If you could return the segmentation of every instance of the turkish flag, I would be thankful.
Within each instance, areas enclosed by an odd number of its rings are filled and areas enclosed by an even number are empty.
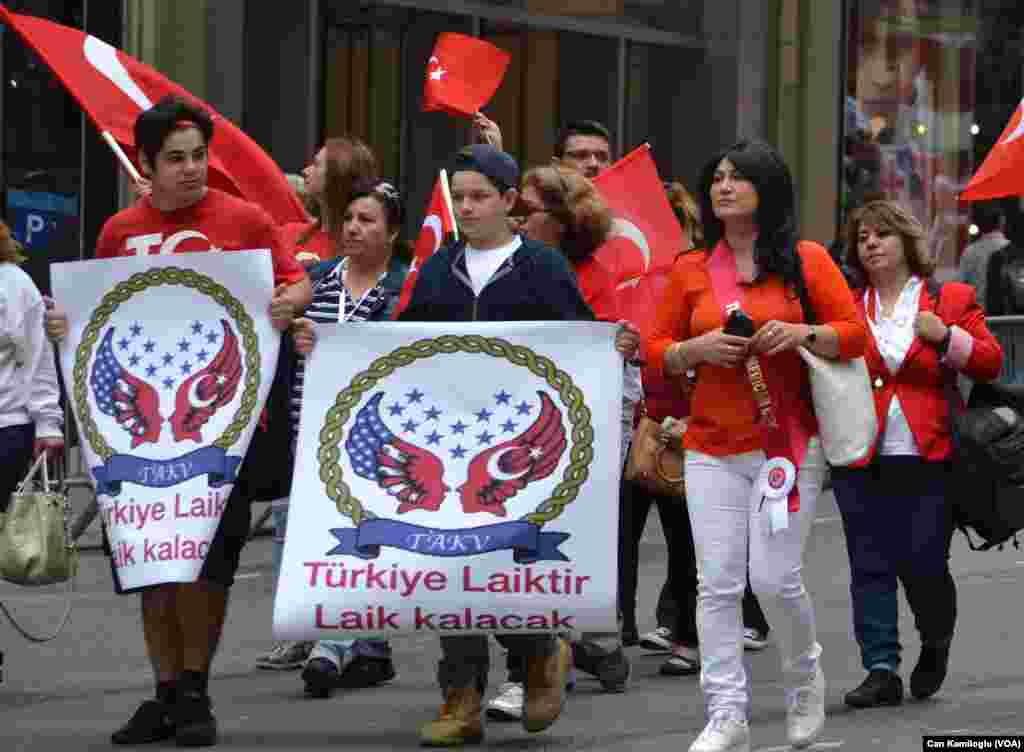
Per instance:
[[[511,58],[509,53],[485,41],[473,37],[451,32],[440,33],[428,63],[423,98],[423,111],[444,111],[456,116],[473,117],[495,93],[502,81]]]
[[[422,226],[414,247],[414,258],[404,283],[399,302],[394,313],[394,319],[405,309],[411,298],[419,270],[431,255],[436,252],[450,235],[457,237],[457,228],[450,197],[446,171],[442,169],[435,184]]]
[[[181,96],[207,112],[215,122],[214,135],[209,146],[209,184],[259,205],[279,224],[308,221],[303,206],[279,167],[261,147],[237,127],[200,100],[153,69],[100,40],[79,30],[34,17],[12,13],[0,4],[0,22],[13,29],[46,64],[101,131],[107,131],[130,152],[134,151],[133,124],[139,114],[167,95]]]
[[[1016,109],[1002,134],[959,196],[960,200],[975,201],[1024,194],[1024,99]]]
[[[655,303],[667,285],[676,255],[683,250],[684,234],[669,202],[648,144],[643,144],[597,176],[593,182],[615,216],[611,236],[595,253],[595,257],[609,268],[615,277],[620,315],[634,323],[645,336],[653,320]]]

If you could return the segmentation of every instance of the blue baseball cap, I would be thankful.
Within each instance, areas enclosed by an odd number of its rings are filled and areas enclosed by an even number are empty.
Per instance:
[[[502,192],[518,187],[520,173],[518,165],[513,157],[489,144],[473,144],[456,153],[451,170],[452,177],[458,171],[473,171],[481,173],[486,177]]]

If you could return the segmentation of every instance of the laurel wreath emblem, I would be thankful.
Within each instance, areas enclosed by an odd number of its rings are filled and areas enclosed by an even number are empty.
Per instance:
[[[115,453],[98,429],[91,412],[87,398],[88,369],[94,349],[102,331],[118,308],[133,297],[151,288],[163,286],[181,286],[195,290],[212,299],[222,306],[234,322],[241,336],[245,353],[245,384],[241,402],[226,430],[211,444],[226,451],[235,444],[250,421],[258,403],[258,393],[261,377],[261,362],[258,339],[252,319],[240,301],[223,286],[207,276],[193,270],[174,267],[164,267],[134,274],[104,295],[99,306],[94,310],[75,354],[72,393],[82,432],[95,453],[106,462]]]
[[[388,354],[373,361],[367,369],[355,375],[340,393],[326,415],[317,456],[320,469],[319,477],[324,484],[328,497],[334,501],[339,512],[358,526],[364,520],[378,517],[354,496],[344,478],[340,463],[342,443],[346,435],[345,427],[354,409],[369,390],[401,368],[435,356],[459,353],[482,354],[506,360],[513,365],[527,369],[557,392],[572,425],[570,459],[560,482],[549,497],[522,520],[541,526],[559,517],[566,506],[574,501],[582,485],[589,477],[589,467],[594,455],[593,445],[594,433],[591,423],[591,410],[586,406],[583,394],[566,372],[556,367],[551,359],[523,346],[514,345],[500,338],[487,338],[476,335],[445,335],[435,338],[418,340],[410,345],[397,348]]]

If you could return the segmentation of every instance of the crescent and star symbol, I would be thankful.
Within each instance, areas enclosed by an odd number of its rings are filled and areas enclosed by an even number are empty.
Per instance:
[[[624,217],[614,217],[610,237],[622,237],[632,242],[640,251],[643,262],[643,268],[641,276],[647,273],[651,264],[651,250],[645,235],[636,224]],[[618,284],[617,289],[619,290],[637,285],[641,281],[637,278],[626,280]]]
[[[441,65],[440,61],[436,56],[432,56],[428,62],[428,66],[438,66],[431,70],[429,74],[430,79],[440,81],[447,72]]]

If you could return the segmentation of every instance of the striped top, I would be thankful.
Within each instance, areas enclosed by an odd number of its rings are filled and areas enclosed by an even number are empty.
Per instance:
[[[379,277],[375,286],[371,288],[359,299],[355,299],[344,285],[344,276],[348,263],[347,257],[327,274],[314,283],[312,300],[304,315],[316,324],[329,324],[350,321],[369,321],[385,301],[381,283],[387,274],[387,269]],[[297,437],[304,382],[305,358],[300,355],[297,359],[290,400],[290,415],[293,440]]]

